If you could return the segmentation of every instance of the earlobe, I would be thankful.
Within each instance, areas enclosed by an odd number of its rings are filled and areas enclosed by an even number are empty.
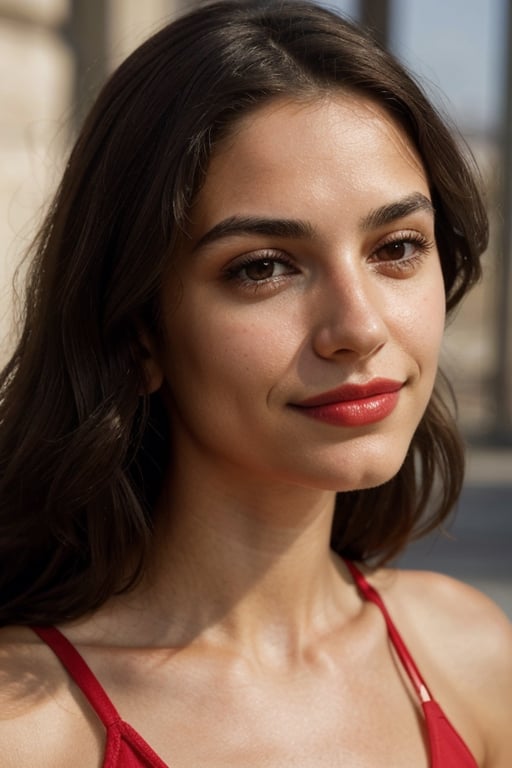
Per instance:
[[[153,358],[149,357],[143,361],[144,379],[144,388],[142,394],[146,394],[148,395],[153,393],[160,389],[163,383],[163,374],[160,367]]]
[[[146,331],[139,329],[138,335],[139,339],[139,352],[144,374],[144,384],[141,394],[148,395],[160,389],[163,383],[163,372],[158,360],[156,344]]]

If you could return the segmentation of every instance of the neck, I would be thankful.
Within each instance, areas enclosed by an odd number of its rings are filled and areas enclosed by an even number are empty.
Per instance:
[[[207,635],[210,640],[250,648],[256,653],[292,653],[310,640],[313,635],[339,623],[347,593],[342,575],[344,569],[329,547],[335,493],[294,487],[278,489],[229,480],[224,486],[216,474],[214,482],[208,484],[203,476],[201,485],[174,480],[162,496],[155,539],[156,544],[152,566],[144,591],[144,599],[150,601],[160,629],[168,626],[174,643],[183,644]]]

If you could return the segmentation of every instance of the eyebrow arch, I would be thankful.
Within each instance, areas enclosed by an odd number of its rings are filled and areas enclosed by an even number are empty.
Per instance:
[[[398,219],[402,218],[418,211],[426,211],[433,215],[435,211],[431,201],[421,193],[417,192],[406,196],[398,201],[382,206],[371,211],[360,222],[362,230],[367,231],[381,227],[391,223]]]
[[[312,225],[307,221],[256,216],[242,216],[234,215],[221,221],[204,234],[195,245],[193,249],[195,251],[218,240],[232,236],[249,235],[258,235],[294,239],[314,239],[315,231]],[[360,222],[361,229],[366,231],[380,227],[418,211],[426,211],[434,215],[434,209],[430,200],[423,193],[416,192],[409,195],[399,200],[370,211]]]
[[[290,238],[294,239],[313,238],[314,230],[310,223],[302,220],[272,218],[234,215],[218,223],[201,237],[194,247],[195,250],[225,237],[240,235],[267,235],[273,237]]]

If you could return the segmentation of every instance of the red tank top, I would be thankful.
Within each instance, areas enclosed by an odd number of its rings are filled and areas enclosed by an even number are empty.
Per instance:
[[[76,649],[58,629],[33,627],[33,631],[50,647],[87,699],[105,727],[107,736],[103,768],[169,768],[140,735],[127,723],[123,721],[104,690]],[[363,599],[373,602],[381,611],[385,620],[391,642],[417,694],[424,713],[430,756],[430,768],[478,768],[477,763],[462,740],[431,695],[416,665],[394,625],[379,594],[367,581],[361,572],[350,562],[346,562]]]

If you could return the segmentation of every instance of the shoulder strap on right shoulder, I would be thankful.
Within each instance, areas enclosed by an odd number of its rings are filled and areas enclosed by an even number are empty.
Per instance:
[[[373,603],[379,608],[386,623],[389,637],[402,664],[410,680],[416,691],[420,701],[424,702],[431,701],[432,697],[428,688],[416,664],[397,629],[387,609],[385,604],[377,590],[369,583],[359,568],[355,566],[353,562],[344,559],[344,562],[350,572],[361,595],[364,599]]]
[[[70,676],[83,693],[106,728],[121,719],[111,701],[85,661],[68,639],[55,627],[35,627],[30,627],[52,651],[57,657]]]

